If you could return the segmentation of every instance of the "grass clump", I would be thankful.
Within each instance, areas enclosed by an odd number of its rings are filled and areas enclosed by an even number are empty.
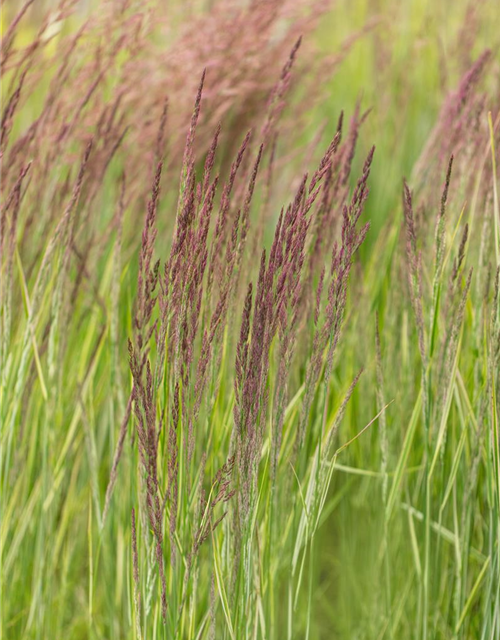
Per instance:
[[[62,1],[33,27],[32,1],[10,16],[1,49],[3,101],[0,149],[2,153],[0,371],[1,636],[7,638],[413,638],[494,638],[500,632],[499,507],[500,238],[497,171],[499,145],[498,64],[494,48],[483,50],[482,26],[489,18],[488,8],[464,10],[457,33],[478,55],[452,49],[450,60],[457,61],[454,88],[440,93],[441,109],[406,163],[379,108],[388,101],[399,131],[413,117],[398,109],[398,47],[393,45],[394,60],[380,58],[381,72],[394,80],[386,98],[369,86],[375,111],[364,110],[346,87],[333,99],[327,88],[369,41],[388,53],[386,16],[403,17],[387,2],[378,16],[359,11],[334,56],[324,51],[322,29],[333,11],[324,3],[217,3],[186,21],[180,9],[167,17],[153,1],[105,2],[83,22],[75,2]],[[386,207],[374,211],[368,187]],[[388,181],[376,166],[388,165]]]

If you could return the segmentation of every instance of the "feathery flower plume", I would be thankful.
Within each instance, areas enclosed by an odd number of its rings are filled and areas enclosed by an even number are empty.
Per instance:
[[[368,223],[358,231],[357,225],[368,195],[367,183],[374,152],[374,146],[365,160],[363,172],[354,189],[350,203],[343,206],[341,237],[341,244],[334,243],[331,259],[329,274],[330,281],[327,290],[328,299],[324,314],[325,318],[322,325],[315,328],[311,353],[306,372],[305,389],[295,447],[296,453],[303,444],[311,405],[323,364],[323,355],[326,350],[324,381],[324,387],[327,388],[332,370],[334,356],[342,327],[347,299],[347,289],[353,257],[365,238],[369,227]],[[320,278],[320,290],[317,296],[317,305],[321,297],[324,278]],[[315,310],[315,317],[320,315]]]

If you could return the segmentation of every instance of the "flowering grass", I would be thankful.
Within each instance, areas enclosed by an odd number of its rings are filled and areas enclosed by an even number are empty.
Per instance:
[[[31,1],[8,9],[1,48],[2,75],[0,269],[0,638],[268,638],[497,638],[500,633],[500,219],[498,183],[500,136],[498,39],[493,6],[456,3],[446,13],[422,0],[409,13],[389,0],[370,10],[361,3],[221,1],[207,7],[177,7],[168,14],[152,0],[109,1],[85,12],[78,2],[63,0],[44,15]]]

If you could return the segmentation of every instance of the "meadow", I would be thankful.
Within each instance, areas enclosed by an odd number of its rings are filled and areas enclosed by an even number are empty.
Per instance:
[[[2,5],[0,162],[0,639],[187,640],[411,640],[495,640],[500,636],[500,215],[498,176],[500,157],[500,8],[494,1],[222,0],[165,3],[159,0],[29,0]]]

